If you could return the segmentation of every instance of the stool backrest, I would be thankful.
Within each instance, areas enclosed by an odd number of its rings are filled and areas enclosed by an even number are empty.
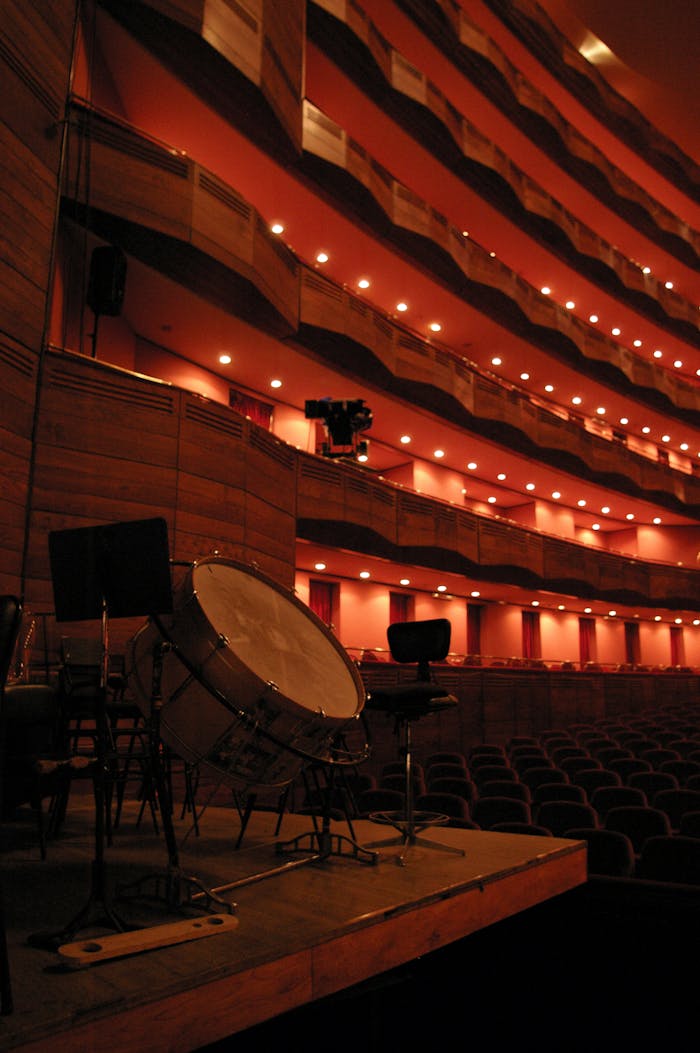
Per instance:
[[[418,680],[430,680],[429,663],[435,661],[441,661],[445,659],[449,651],[451,636],[451,622],[447,619],[431,619],[422,621],[396,622],[388,625],[387,638],[393,659],[399,663],[415,663],[418,667]]]

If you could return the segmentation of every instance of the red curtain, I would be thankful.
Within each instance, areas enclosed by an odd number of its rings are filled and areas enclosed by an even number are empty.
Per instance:
[[[271,425],[273,406],[230,388],[229,397],[229,405],[237,412],[249,418],[255,423],[269,430]]]
[[[541,659],[540,619],[539,612],[534,611],[526,610],[522,612],[522,657],[529,659]]]
[[[414,598],[411,594],[390,592],[389,597],[390,602],[389,619],[390,624],[401,622],[412,621],[414,617]]]
[[[337,591],[337,583],[311,579],[309,585],[309,607],[329,628],[333,626]]]
[[[625,622],[625,662],[636,665],[640,663],[641,653],[640,649],[639,626],[637,622]]]
[[[671,666],[676,666],[683,665],[685,660],[684,655],[684,650],[683,629],[679,626],[670,626],[670,633]]]
[[[580,661],[582,666],[596,658],[595,619],[591,618],[579,617],[579,639]]]
[[[467,654],[472,655],[481,655],[481,639],[482,617],[483,606],[475,604],[467,604]]]

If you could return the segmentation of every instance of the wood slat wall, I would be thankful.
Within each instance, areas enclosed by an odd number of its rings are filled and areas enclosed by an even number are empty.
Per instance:
[[[2,64],[2,91],[0,95],[0,211],[3,217],[2,250],[0,261],[0,488],[0,590],[21,593],[24,533],[31,469],[31,445],[37,376],[42,343],[52,249],[57,178],[61,151],[61,120],[71,58],[74,11],[72,4],[58,5],[58,9],[26,4],[19,0],[7,0],[0,8],[0,60]]]

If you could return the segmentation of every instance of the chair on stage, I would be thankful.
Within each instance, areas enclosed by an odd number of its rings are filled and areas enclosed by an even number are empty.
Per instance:
[[[415,811],[415,781],[413,773],[412,724],[422,718],[456,706],[458,701],[434,681],[430,663],[444,660],[449,652],[451,625],[448,619],[429,620],[391,623],[386,632],[392,657],[396,663],[415,665],[417,670],[416,679],[372,691],[367,699],[366,708],[370,711],[383,712],[393,719],[399,742],[399,755],[404,765],[403,779],[405,798],[404,808],[399,811],[373,813],[372,820],[393,826],[400,836],[365,846],[371,848],[396,844],[402,847],[396,862],[404,866],[408,849],[415,844],[461,854],[463,851],[418,836],[421,831],[431,826],[445,824],[449,818],[443,814]]]

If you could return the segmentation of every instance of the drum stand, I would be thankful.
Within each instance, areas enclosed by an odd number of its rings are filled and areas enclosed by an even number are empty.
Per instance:
[[[235,912],[236,905],[220,899],[214,891],[207,889],[199,879],[184,875],[180,867],[179,854],[172,818],[172,804],[164,771],[160,746],[160,718],[162,707],[161,680],[163,655],[172,645],[161,641],[154,648],[152,689],[149,722],[150,767],[156,796],[160,806],[161,817],[168,854],[168,866],[165,874],[151,874],[128,885],[118,887],[119,899],[149,896],[144,890],[149,884],[154,886],[149,898],[163,900],[169,909],[179,909],[185,906],[193,906],[213,912]]]
[[[331,833],[330,826],[332,804],[334,797],[336,769],[340,766],[332,761],[324,764],[327,776],[326,785],[323,791],[323,809],[320,827],[316,815],[312,816],[314,829],[285,842],[279,842],[276,846],[277,855],[287,855],[299,852],[307,853],[308,857],[299,863],[322,861],[332,856],[341,857],[350,857],[369,864],[377,864],[378,854],[361,846],[351,837]],[[346,815],[352,835],[352,824]]]

